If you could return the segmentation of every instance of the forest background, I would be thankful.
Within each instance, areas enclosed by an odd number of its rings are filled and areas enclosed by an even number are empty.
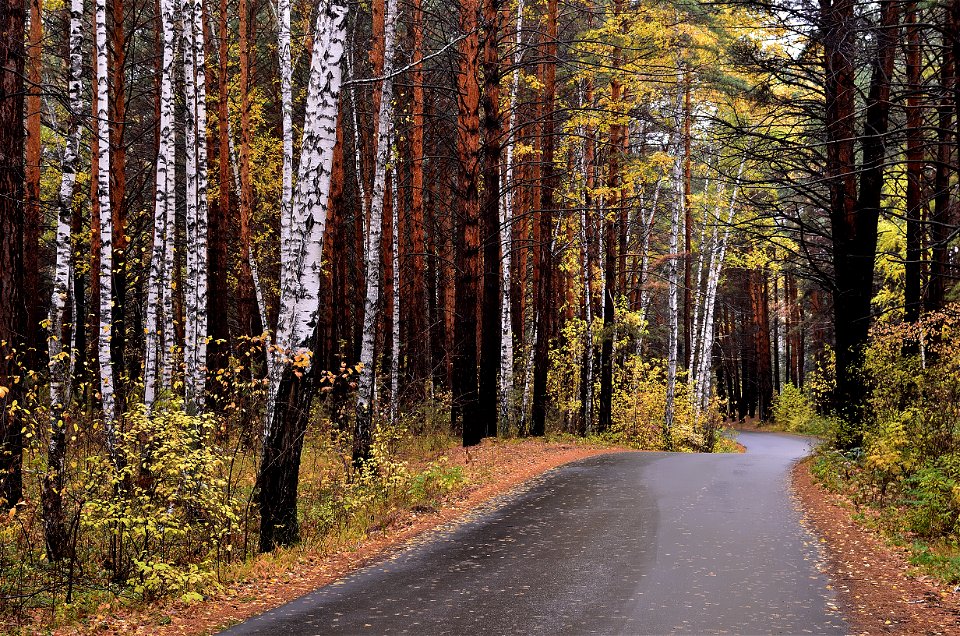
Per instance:
[[[730,448],[721,422],[755,418],[829,439],[818,469],[825,479],[876,506],[944,577],[960,578],[956,547],[960,516],[960,339],[957,328],[960,1],[863,0],[698,2],[641,0],[280,1],[264,0],[3,0],[0,18],[0,497],[9,513],[0,524],[0,607],[10,616],[41,608],[62,621],[107,597],[142,599],[201,593],[258,552],[362,530],[387,508],[431,502],[463,481],[458,470],[434,458],[454,440],[468,447],[487,439],[568,434],[649,449],[706,452]]]

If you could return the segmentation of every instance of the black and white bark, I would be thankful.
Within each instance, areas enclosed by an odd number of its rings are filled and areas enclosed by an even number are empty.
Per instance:
[[[353,451],[353,463],[358,466],[369,458],[373,432],[375,352],[377,313],[381,292],[381,253],[383,214],[386,195],[386,173],[390,155],[390,140],[393,123],[393,61],[395,45],[396,19],[396,0],[385,0],[383,81],[379,112],[372,198],[366,249],[366,285],[360,362],[362,366],[358,386]]]

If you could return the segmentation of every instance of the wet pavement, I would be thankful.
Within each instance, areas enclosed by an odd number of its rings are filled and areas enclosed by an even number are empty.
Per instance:
[[[622,453],[593,457],[549,471],[520,490],[495,500],[452,528],[429,535],[386,561],[360,570],[332,584],[223,632],[228,635],[407,634],[669,634],[844,634],[847,630],[825,576],[818,571],[818,542],[800,524],[789,494],[789,470],[793,462],[809,452],[810,442],[804,438],[770,433],[742,433],[738,440],[748,448],[747,454],[708,455],[653,453]]]

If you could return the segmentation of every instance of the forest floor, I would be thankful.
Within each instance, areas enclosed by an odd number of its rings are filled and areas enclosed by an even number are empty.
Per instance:
[[[361,540],[330,553],[314,547],[295,548],[276,555],[261,555],[251,566],[248,576],[199,602],[188,604],[175,599],[143,607],[102,607],[103,612],[82,624],[58,629],[56,634],[96,634],[129,636],[135,634],[180,635],[208,634],[288,602],[372,562],[383,559],[403,548],[410,540],[455,522],[468,511],[542,473],[563,464],[599,454],[629,450],[625,448],[526,439],[501,441],[487,440],[472,449],[452,448],[445,455],[450,465],[463,467],[467,486],[448,495],[441,507],[405,511]]]
[[[841,495],[830,492],[817,483],[811,474],[809,458],[795,465],[792,476],[794,492],[804,513],[805,521],[818,536],[825,549],[827,566],[845,615],[852,626],[861,634],[960,634],[960,589],[938,583],[933,577],[917,574],[910,566],[906,549],[893,546],[876,533],[857,522],[853,504]]]

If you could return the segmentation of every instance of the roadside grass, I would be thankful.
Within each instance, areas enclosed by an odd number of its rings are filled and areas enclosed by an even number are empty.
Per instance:
[[[923,493],[918,493],[916,482],[878,479],[863,463],[856,453],[845,454],[825,447],[818,451],[810,465],[811,474],[824,488],[841,496],[851,510],[855,521],[885,539],[889,545],[906,550],[909,563],[917,574],[929,576],[945,584],[960,585],[960,537],[957,533],[956,517],[951,519],[949,527],[934,530],[932,517],[948,511],[942,508],[924,506]]]

